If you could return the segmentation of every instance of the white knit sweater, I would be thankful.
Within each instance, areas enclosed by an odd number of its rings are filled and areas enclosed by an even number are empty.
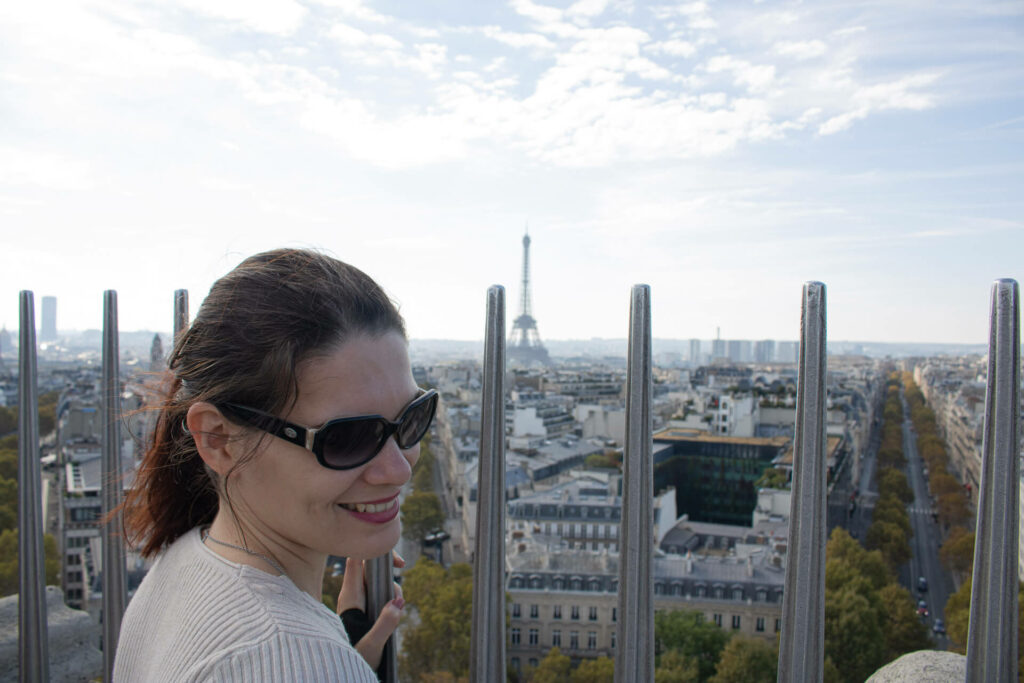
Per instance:
[[[350,681],[362,683],[377,683],[377,677],[363,658],[352,648],[338,615],[297,587],[287,576],[276,576],[222,558],[202,543],[199,529],[194,529],[171,545],[149,572],[129,604],[122,623],[113,677],[115,682],[246,681]]]

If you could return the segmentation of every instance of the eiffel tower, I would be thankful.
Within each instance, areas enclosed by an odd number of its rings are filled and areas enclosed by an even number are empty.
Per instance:
[[[529,249],[531,241],[527,231],[523,239],[523,258],[520,309],[519,315],[514,321],[513,328],[507,346],[507,357],[511,362],[526,366],[533,365],[551,365],[551,360],[546,349],[541,342],[537,328],[536,321],[531,314],[531,301],[529,279]]]

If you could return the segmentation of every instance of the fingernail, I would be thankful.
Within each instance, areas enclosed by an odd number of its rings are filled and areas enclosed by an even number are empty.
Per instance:
[[[404,598],[400,597],[395,597],[391,602],[397,609],[402,610],[405,604]]]

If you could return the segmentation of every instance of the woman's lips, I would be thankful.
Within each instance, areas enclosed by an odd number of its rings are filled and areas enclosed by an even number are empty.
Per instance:
[[[372,523],[386,523],[395,518],[399,512],[398,495],[396,494],[388,498],[364,503],[343,503],[338,505],[358,519]]]

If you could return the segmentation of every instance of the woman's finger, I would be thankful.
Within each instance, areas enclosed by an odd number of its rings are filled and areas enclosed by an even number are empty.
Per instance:
[[[384,607],[380,615],[368,633],[355,644],[355,648],[375,671],[380,664],[385,643],[398,626],[404,607],[404,600],[400,597],[396,597]]]
[[[364,580],[364,561],[347,557],[342,585],[338,596],[337,613],[341,614],[345,610],[354,608],[366,611],[366,590]]]
[[[397,568],[403,568],[407,565],[403,557],[396,550],[392,550],[393,560],[393,566]]]

